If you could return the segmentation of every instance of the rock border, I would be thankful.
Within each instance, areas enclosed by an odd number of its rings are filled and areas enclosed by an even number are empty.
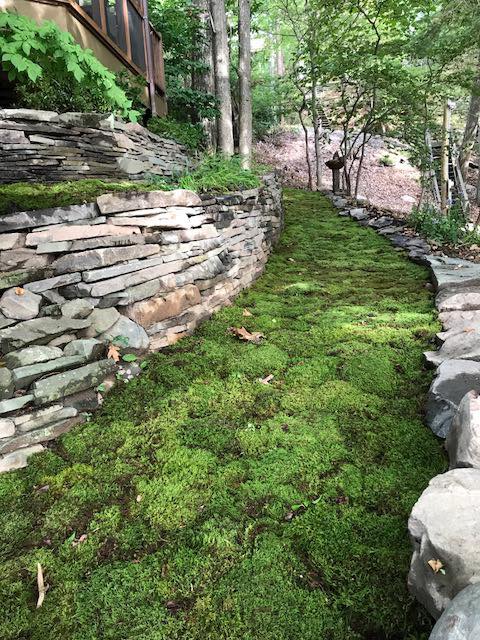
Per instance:
[[[437,436],[446,439],[445,445],[450,459],[450,470],[433,478],[413,508],[408,525],[413,551],[408,581],[410,591],[438,621],[431,635],[431,640],[445,640],[460,637],[465,640],[479,640],[476,630],[480,630],[480,589],[471,586],[480,584],[480,557],[477,550],[480,537],[480,264],[447,256],[432,248],[430,244],[401,220],[378,210],[352,205],[347,198],[324,192],[342,217],[349,217],[362,226],[372,228],[391,242],[397,250],[407,252],[409,259],[430,269],[432,283],[427,283],[435,293],[435,304],[444,330],[436,335],[438,350],[425,352],[427,366],[436,368],[436,375],[429,389],[426,406],[426,423]]]

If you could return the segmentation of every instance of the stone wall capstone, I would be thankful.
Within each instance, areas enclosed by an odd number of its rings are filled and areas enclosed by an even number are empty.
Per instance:
[[[267,175],[259,188],[222,195],[201,195],[186,190],[101,195],[94,203],[0,216],[0,349],[3,355],[0,370],[0,472],[25,466],[29,455],[42,449],[42,443],[58,436],[83,420],[82,413],[92,411],[99,403],[98,389],[108,390],[118,378],[128,379],[142,370],[136,362],[117,362],[107,354],[112,345],[125,355],[161,349],[192,333],[198,324],[226,304],[260,275],[273,245],[278,238],[283,224],[281,190],[275,175]]]
[[[185,171],[192,163],[185,147],[171,139],[159,137],[138,124],[124,122],[110,115],[91,113],[62,113],[22,109],[0,109],[0,183],[24,181],[50,181],[76,180],[84,178],[143,180],[148,174],[169,177]]]

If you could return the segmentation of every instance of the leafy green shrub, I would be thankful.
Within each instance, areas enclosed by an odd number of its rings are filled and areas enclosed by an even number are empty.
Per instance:
[[[441,244],[459,244],[465,237],[467,232],[465,228],[466,220],[460,206],[453,206],[445,216],[434,207],[430,205],[419,208],[414,208],[408,219],[409,224],[417,231],[425,235],[428,239],[433,240]]]
[[[91,50],[80,47],[69,33],[61,31],[53,22],[45,21],[38,25],[27,17],[9,12],[0,12],[0,66],[8,75],[8,79],[17,85],[18,101],[21,106],[32,108],[54,109],[60,111],[82,111],[117,112],[133,121],[138,115],[124,91],[115,83],[115,75],[106,68],[96,59]]]
[[[390,155],[386,154],[385,155],[379,158],[378,163],[379,165],[388,167],[393,166],[395,165],[394,161],[391,157]]]
[[[193,124],[186,122],[180,122],[170,118],[155,117],[150,119],[147,126],[150,131],[160,136],[171,138],[184,145],[191,150],[197,150],[203,147],[205,143],[205,139],[204,132],[200,124]]]
[[[210,156],[206,156],[192,173],[188,173],[178,180],[181,188],[202,192],[226,192],[243,188],[255,188],[260,186],[260,178],[252,171],[242,169],[239,157],[226,158],[220,155],[214,155]]]

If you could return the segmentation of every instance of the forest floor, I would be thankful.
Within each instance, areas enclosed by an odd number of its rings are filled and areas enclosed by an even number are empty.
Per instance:
[[[367,198],[370,204],[381,209],[401,214],[409,214],[420,195],[419,172],[410,162],[406,145],[393,138],[374,136],[367,145],[360,185],[359,194]],[[305,156],[305,145],[303,132],[296,130],[278,132],[255,144],[255,153],[258,161],[275,167],[282,174],[284,183],[289,186],[303,188],[308,186],[308,174]],[[342,136],[340,130],[328,133],[328,140],[322,144],[322,153],[324,161],[330,159],[339,147]],[[331,189],[331,171],[323,165],[324,187]],[[313,130],[308,138],[312,160],[314,156]]]
[[[433,624],[407,593],[406,580],[411,552],[406,526],[408,514],[430,478],[446,470],[441,444],[422,423],[422,409],[430,376],[423,368],[422,352],[438,329],[425,269],[410,262],[373,231],[338,216],[320,194],[290,190],[286,192],[286,229],[260,280],[186,340],[149,358],[146,374],[111,394],[94,418],[53,443],[48,451],[32,458],[28,468],[0,476],[1,640],[388,640],[425,640]],[[265,334],[260,344],[241,342],[227,331],[232,325]],[[48,588],[43,606],[37,610],[37,563],[41,564]]]

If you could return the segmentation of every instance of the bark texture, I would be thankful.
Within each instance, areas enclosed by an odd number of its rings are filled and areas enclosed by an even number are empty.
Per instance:
[[[238,0],[239,26],[239,92],[240,96],[239,115],[239,150],[242,162],[242,167],[246,169],[250,168],[251,164],[252,136],[252,109],[251,86],[251,19],[250,0]]]
[[[479,55],[477,70],[477,76],[475,80],[470,99],[466,123],[460,153],[460,163],[462,175],[466,179],[468,170],[468,166],[475,143],[477,130],[480,114],[480,53]]]
[[[213,29],[213,40],[215,87],[219,110],[219,114],[217,120],[217,129],[219,150],[226,156],[232,156],[234,152],[233,125],[232,124],[232,108],[230,88],[229,61],[229,55],[227,25],[226,13],[224,0],[210,0],[210,4]]]

